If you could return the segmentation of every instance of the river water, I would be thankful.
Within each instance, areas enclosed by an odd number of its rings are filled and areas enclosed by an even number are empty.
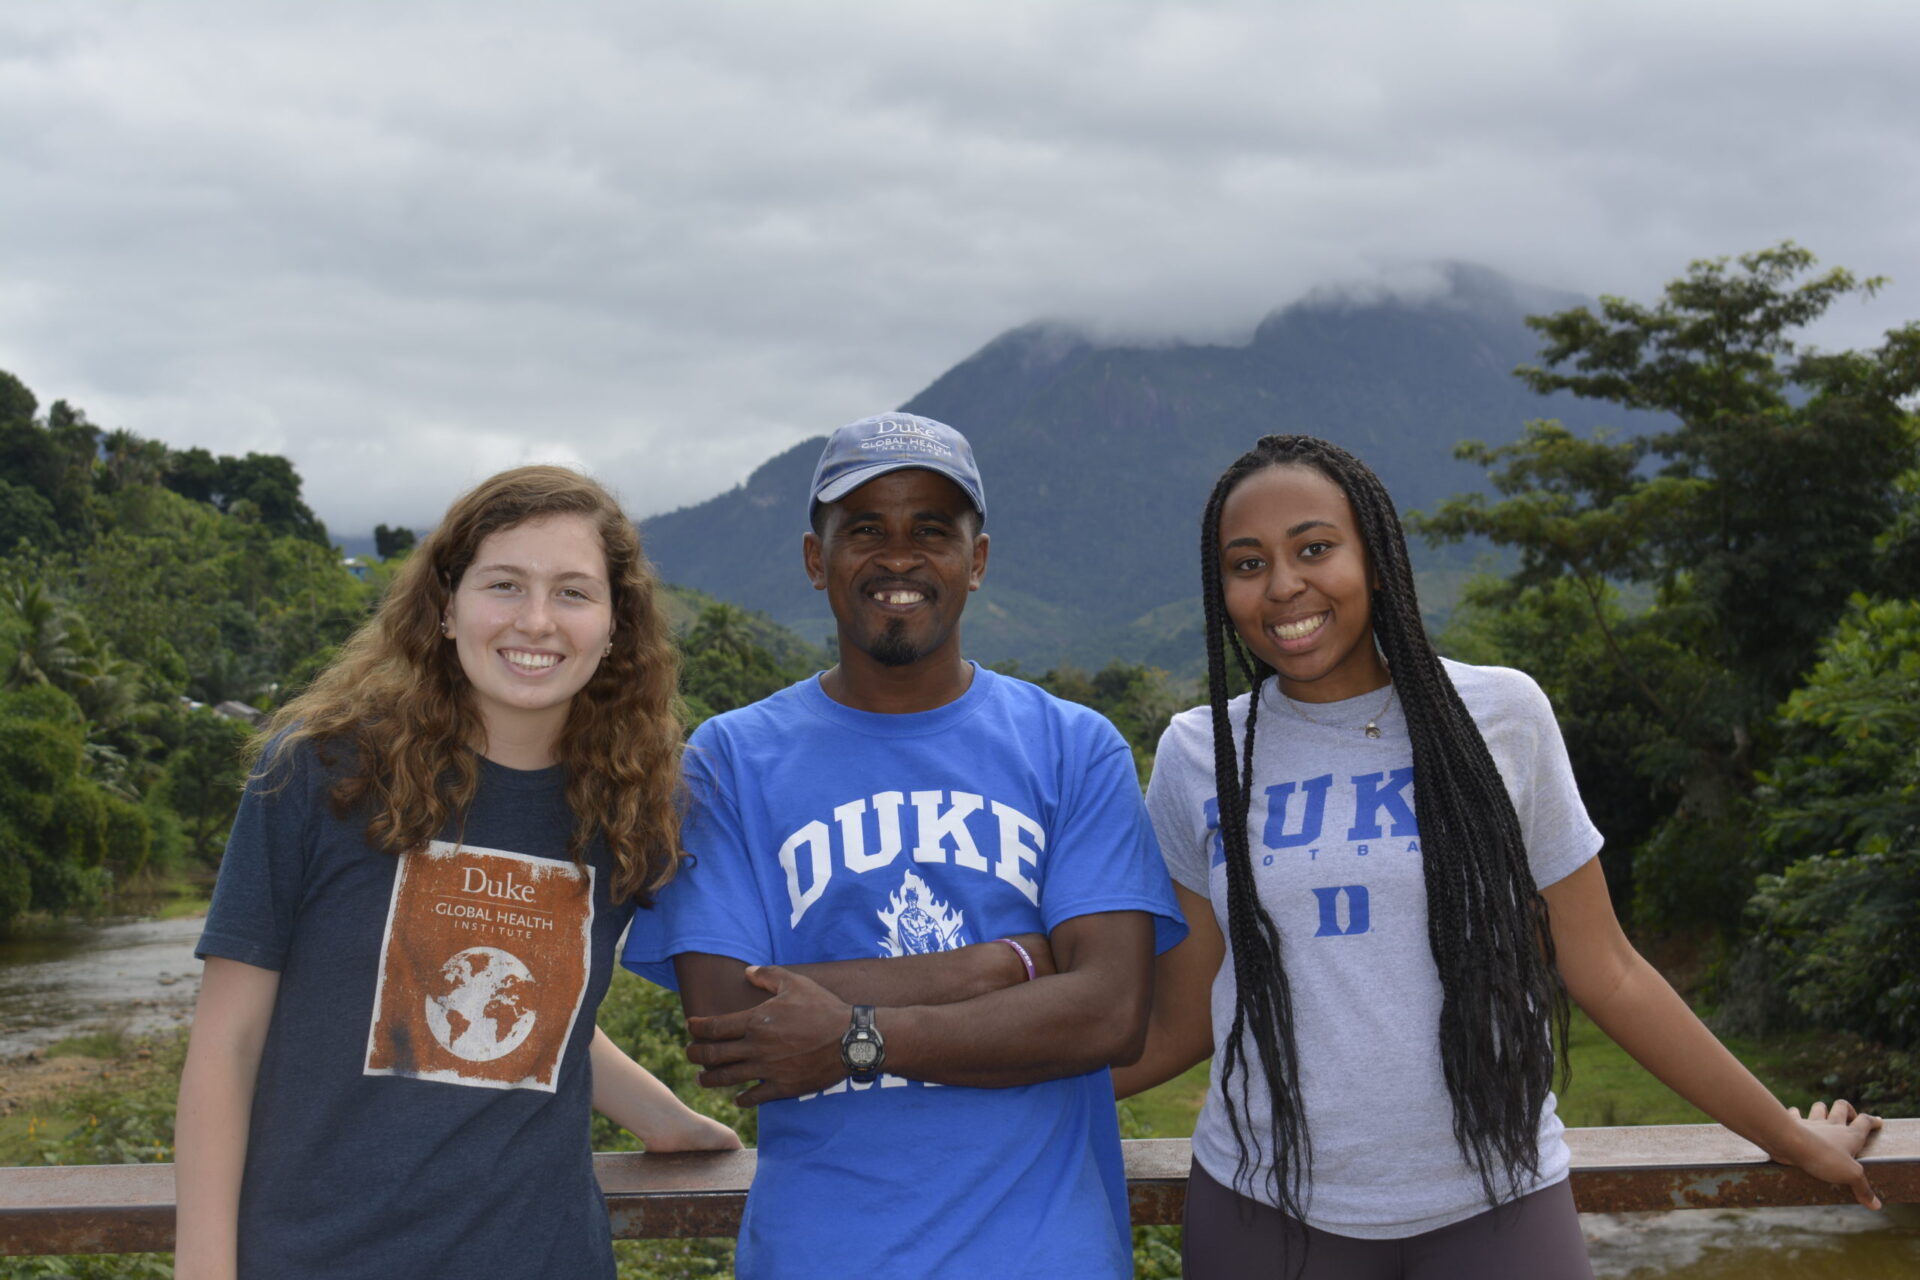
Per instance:
[[[1599,1280],[1915,1280],[1920,1277],[1920,1206],[1902,1205],[1877,1214],[1863,1209],[1830,1207],[1583,1216],[1582,1221]],[[186,1024],[197,994],[201,964],[191,953],[204,921],[185,918],[67,925],[30,938],[0,941],[0,1057],[8,1057],[104,1026],[139,1034]]]
[[[27,937],[0,941],[0,1057],[10,1057],[85,1032],[113,1026],[138,1035],[186,1024],[197,996],[201,963],[192,952],[205,921],[200,918],[63,924]]]
[[[1920,1275],[1920,1205],[1893,1205],[1878,1213],[1859,1207],[1805,1207],[1730,1211],[1692,1210],[1659,1213],[1582,1215],[1582,1224],[1599,1280],[1916,1280]]]

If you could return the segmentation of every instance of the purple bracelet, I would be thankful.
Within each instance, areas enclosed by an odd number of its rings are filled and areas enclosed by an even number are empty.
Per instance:
[[[1036,976],[1034,965],[1031,956],[1023,946],[1011,937],[1003,937],[996,940],[1010,946],[1018,956],[1024,967],[1027,981],[1033,981]]]

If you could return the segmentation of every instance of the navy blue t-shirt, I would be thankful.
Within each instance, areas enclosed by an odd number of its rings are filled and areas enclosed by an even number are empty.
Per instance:
[[[610,858],[597,840],[583,866],[571,861],[563,769],[518,772],[482,759],[476,801],[426,850],[396,858],[366,845],[364,813],[336,819],[324,794],[334,775],[303,742],[249,784],[233,828],[198,953],[276,970],[282,975],[258,1074],[240,1205],[239,1260],[242,1277],[430,1280],[435,1277],[613,1277],[609,1223],[591,1162],[589,1044],[617,942],[633,908],[609,903]]]

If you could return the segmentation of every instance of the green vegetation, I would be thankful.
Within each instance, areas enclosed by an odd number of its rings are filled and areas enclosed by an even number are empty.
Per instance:
[[[319,521],[300,499],[300,481],[287,459],[262,455],[219,458],[201,449],[175,451],[126,431],[103,431],[62,400],[37,417],[38,400],[17,378],[0,377],[0,672],[0,932],[30,913],[83,913],[99,909],[116,890],[169,878],[218,856],[238,796],[238,752],[252,726],[210,709],[230,700],[270,709],[365,615],[377,588],[343,571]]]
[[[694,621],[681,631],[683,662],[681,689],[690,726],[722,712],[748,705],[827,665],[824,654],[803,645],[764,617],[725,603],[702,600]]]
[[[1445,643],[1458,657],[1516,665],[1536,675],[1555,702],[1587,805],[1607,838],[1606,868],[1618,900],[1641,931],[1706,935],[1718,949],[1709,990],[1738,1028],[1769,1033],[1816,1026],[1856,1031],[1874,1042],[1839,1079],[1892,1115],[1920,1110],[1920,1005],[1914,924],[1920,923],[1920,774],[1911,749],[1920,719],[1920,571],[1920,424],[1910,408],[1920,387],[1920,323],[1893,330],[1876,350],[1823,353],[1800,347],[1795,334],[1841,300],[1879,287],[1839,268],[1815,275],[1813,255],[1789,244],[1738,258],[1697,262],[1651,307],[1619,299],[1528,320],[1544,339],[1543,366],[1518,371],[1531,387],[1671,415],[1656,434],[1582,438],[1553,422],[1535,422],[1513,446],[1461,445],[1460,456],[1489,467],[1498,498],[1454,497],[1414,524],[1434,540],[1482,537],[1518,553],[1517,571],[1473,585]]]
[[[184,1032],[153,1041],[130,1041],[114,1031],[67,1041],[48,1052],[109,1058],[103,1073],[45,1103],[8,1114],[0,1123],[0,1159],[13,1164],[81,1165],[123,1163],[162,1163],[172,1160],[175,1101],[186,1041]],[[164,1280],[173,1273],[169,1254],[131,1254],[60,1257],[0,1258],[0,1280],[31,1280],[51,1276],[81,1277],[87,1280]]]

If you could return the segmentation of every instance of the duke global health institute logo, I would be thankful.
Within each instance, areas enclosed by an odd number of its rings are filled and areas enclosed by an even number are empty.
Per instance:
[[[591,968],[594,867],[509,852],[436,842],[423,851],[400,858],[385,934],[363,1072],[475,1087],[553,1090],[581,1006]]]

